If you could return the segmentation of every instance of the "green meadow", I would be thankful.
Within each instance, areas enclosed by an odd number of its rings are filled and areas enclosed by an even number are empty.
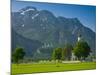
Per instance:
[[[96,63],[94,62],[81,62],[77,63],[30,63],[16,64],[12,64],[12,75],[21,74],[26,74],[30,73],[28,74],[33,73],[39,73],[48,72],[52,72],[67,71],[72,71],[83,70],[87,70],[96,69]]]

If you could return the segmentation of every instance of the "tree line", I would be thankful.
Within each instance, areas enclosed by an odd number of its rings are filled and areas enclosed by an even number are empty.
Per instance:
[[[83,41],[79,41],[79,43],[78,41],[75,47],[72,47],[72,45],[68,45],[64,48],[58,48],[54,49],[53,54],[53,59],[56,60],[71,60],[72,52],[73,52],[77,59],[80,60],[85,60],[86,56],[87,58],[88,56],[89,55],[91,51],[90,47],[87,42]]]
[[[70,61],[71,59],[72,54],[73,52],[75,56],[78,60],[82,60],[80,59],[85,60],[85,57],[86,59],[89,55],[91,51],[90,47],[87,42],[83,41],[78,41],[74,47],[72,45],[68,44],[63,48],[58,47],[60,48],[55,48],[53,51],[52,56],[52,60],[58,60],[58,61],[62,60],[66,60]],[[12,53],[12,58],[13,62],[18,63],[19,63],[20,60],[24,60],[23,59],[25,55],[25,52],[23,48],[16,48],[13,54]]]

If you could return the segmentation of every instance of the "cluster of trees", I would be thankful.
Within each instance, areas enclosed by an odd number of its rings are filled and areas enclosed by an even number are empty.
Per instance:
[[[79,43],[78,41],[76,45],[73,49],[72,45],[68,45],[68,43],[65,48],[56,48],[53,50],[52,57],[53,60],[71,60],[72,52],[73,52],[76,57],[80,60],[83,59],[84,60],[87,56],[88,58],[88,54],[89,55],[91,51],[90,47],[87,42],[83,41],[79,41]],[[20,60],[24,60],[23,59],[25,55],[25,52],[23,48],[16,48],[13,54],[12,53],[12,58],[13,62],[18,63],[19,63]]]
[[[12,55],[12,61],[16,63],[19,63],[20,60],[24,60],[23,59],[25,55],[24,49],[22,48],[16,48],[13,54]]]
[[[82,58],[84,61],[87,56],[88,58],[88,54],[89,55],[91,51],[90,47],[87,42],[83,41],[79,41],[76,45],[73,51],[73,52],[78,59],[81,60]]]
[[[64,48],[57,48],[53,50],[52,58],[55,60],[66,60],[64,59],[70,60],[71,58],[72,51],[73,47],[70,45],[68,45]]]
[[[86,56],[87,58],[88,56],[89,55],[91,51],[90,47],[87,42],[83,41],[78,41],[80,42],[77,42],[76,46],[74,48],[70,45],[68,45],[64,48],[58,48],[54,49],[53,53],[53,57],[51,57],[55,60],[66,60],[64,59],[70,60],[72,55],[72,51],[74,54],[78,59],[79,60],[85,60]]]

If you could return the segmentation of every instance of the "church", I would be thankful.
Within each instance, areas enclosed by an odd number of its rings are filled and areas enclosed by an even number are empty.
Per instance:
[[[72,59],[72,61],[77,60],[77,58],[72,51],[71,61]],[[81,34],[80,36],[79,34],[77,39],[78,43],[82,38]]]

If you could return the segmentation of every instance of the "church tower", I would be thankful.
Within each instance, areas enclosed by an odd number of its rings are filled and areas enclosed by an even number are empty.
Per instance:
[[[78,43],[81,39],[81,34],[78,34]]]

